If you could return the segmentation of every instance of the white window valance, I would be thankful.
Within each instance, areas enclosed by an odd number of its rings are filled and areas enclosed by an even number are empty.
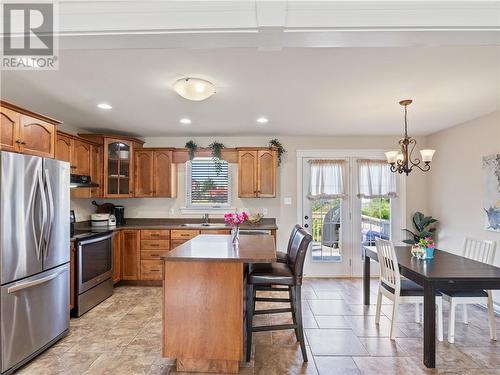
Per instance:
[[[358,159],[358,192],[357,196],[360,198],[393,198],[397,197],[396,188],[396,177],[395,173],[391,172],[387,161],[383,160]]]
[[[308,196],[309,199],[325,199],[342,198],[346,196],[345,189],[345,160],[310,160],[310,184]]]

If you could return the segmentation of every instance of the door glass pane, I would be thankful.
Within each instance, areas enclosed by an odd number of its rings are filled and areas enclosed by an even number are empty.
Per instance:
[[[313,239],[311,248],[313,261],[334,261],[338,262],[342,261],[341,224],[342,211],[341,206],[341,198],[335,199],[319,199],[311,202],[311,209],[312,235]]]
[[[390,239],[391,227],[391,198],[361,198],[361,212],[362,246],[375,246],[375,238]]]

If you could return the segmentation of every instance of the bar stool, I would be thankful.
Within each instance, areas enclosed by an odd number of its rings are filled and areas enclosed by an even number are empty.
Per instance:
[[[252,342],[252,333],[265,331],[293,329],[300,345],[304,362],[308,361],[306,351],[302,320],[301,299],[301,287],[302,283],[303,267],[307,250],[312,239],[311,235],[300,226],[291,240],[286,263],[255,264],[250,266],[249,273],[247,277],[246,296],[247,310],[246,333],[247,338],[246,353],[246,360],[250,361]],[[285,313],[288,312],[292,313],[293,324],[286,324],[259,326],[253,326],[253,316],[257,315],[281,313]],[[255,310],[255,301],[266,302],[290,302],[290,308],[280,308]],[[256,296],[256,291],[289,291],[289,298],[261,297]]]
[[[291,234],[290,235],[287,247],[287,252],[278,251],[276,252],[277,262],[282,263],[287,263],[288,254],[289,254],[293,240],[297,232],[301,227],[299,224],[296,224],[292,230]]]

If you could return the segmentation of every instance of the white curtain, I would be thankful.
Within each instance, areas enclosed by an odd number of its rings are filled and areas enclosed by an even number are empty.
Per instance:
[[[358,192],[357,196],[360,198],[392,198],[397,197],[396,188],[396,174],[390,171],[390,167],[386,160],[358,159]]]
[[[310,184],[308,196],[309,199],[322,199],[341,198],[346,196],[344,183],[345,179],[345,160],[310,160]]]

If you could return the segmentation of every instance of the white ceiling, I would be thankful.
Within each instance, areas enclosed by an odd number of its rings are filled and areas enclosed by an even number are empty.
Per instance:
[[[90,130],[107,130],[145,136],[184,135],[310,135],[401,134],[403,122],[399,99],[412,98],[415,102],[409,109],[410,134],[424,135],[500,109],[500,3],[496,1],[355,1],[274,0],[204,1],[96,0],[91,2],[80,0],[60,0],[58,6],[59,71],[0,71],[0,93],[2,98],[59,119],[68,124]],[[211,80],[217,87],[217,94],[203,102],[189,102],[171,91],[171,83],[183,76],[195,76]],[[110,112],[95,108],[98,102],[108,102],[114,106]],[[269,117],[269,124],[258,126],[255,121],[260,116]],[[193,123],[187,127],[178,123],[181,117],[189,117]]]
[[[370,48],[284,48],[280,50],[263,51],[253,48],[202,49],[198,50],[170,49],[60,50],[59,71],[1,71],[1,98],[54,117],[72,125],[90,130],[108,130],[144,136],[189,135],[324,135],[401,134],[403,122],[402,112],[398,103],[399,99],[412,98],[414,103],[409,109],[410,134],[425,135],[500,109],[500,46],[438,46],[434,47]],[[178,96],[171,88],[173,81],[184,76],[196,76],[211,80],[217,87],[217,93],[204,102],[190,102]],[[96,109],[96,104],[104,101],[113,105],[111,112]],[[270,119],[269,124],[258,126],[254,120],[261,115]],[[189,127],[182,126],[178,120],[187,116],[193,121]]]

